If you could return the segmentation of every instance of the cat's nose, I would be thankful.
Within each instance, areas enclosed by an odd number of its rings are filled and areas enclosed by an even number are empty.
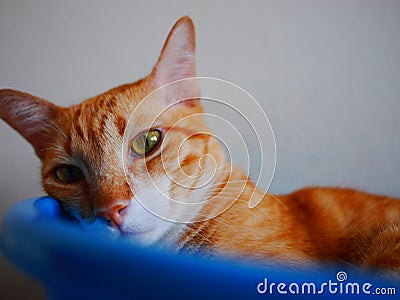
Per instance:
[[[97,210],[96,215],[103,218],[108,222],[115,226],[120,227],[121,227],[123,220],[123,214],[127,207],[127,205],[123,204],[118,204],[109,208],[99,209]]]

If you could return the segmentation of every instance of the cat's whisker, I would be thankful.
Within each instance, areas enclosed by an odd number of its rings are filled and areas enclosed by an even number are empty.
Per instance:
[[[187,236],[185,240],[180,242],[180,243],[184,244],[181,247],[181,249],[185,247],[194,236],[197,238],[200,237],[201,239],[206,241],[211,244],[212,242],[209,237],[208,237],[201,233],[202,227],[198,227],[195,229],[191,228],[190,224],[184,224],[185,229],[186,227],[186,232],[192,232],[193,234],[193,236]],[[196,246],[200,246],[199,242]]]
[[[222,181],[211,184],[207,184],[203,186],[198,188],[196,187],[190,187],[189,183],[188,181],[186,186],[185,182],[179,182],[180,187],[183,188],[191,190],[191,189],[195,190],[204,188],[205,189],[210,189],[215,187],[219,187],[221,185],[225,184],[242,183],[246,183],[251,182],[248,180],[234,180],[230,181]],[[192,183],[191,181],[190,183]]]
[[[272,218],[270,214],[258,205],[259,206],[257,206],[251,209],[254,210],[258,210],[259,211],[270,220],[272,221]],[[249,209],[251,208],[248,208],[248,201],[240,199],[236,200],[239,202],[246,203],[247,208]]]
[[[221,201],[219,200],[226,199],[237,199],[241,196],[236,193],[231,192],[233,193],[228,193],[211,198],[206,195],[198,199],[190,199],[190,195],[181,195],[176,197],[172,197],[170,196],[171,201],[173,201],[176,203],[190,204],[201,203],[206,203],[210,201],[214,203],[217,203]],[[189,201],[184,201],[184,200],[188,200]]]
[[[198,188],[194,187],[191,187],[188,185],[183,184],[185,183],[179,182],[180,186],[178,186],[182,189],[191,190],[195,191],[204,189],[205,190],[217,190],[214,188],[217,188],[224,189],[228,187],[231,188],[238,188],[234,185],[233,187],[231,184],[238,183],[247,183],[250,181],[248,180],[234,180],[230,181],[222,181],[211,184],[208,184],[204,186]],[[246,186],[246,185],[247,184],[244,184],[238,187],[243,188]],[[224,185],[223,187],[219,187],[222,185]],[[229,183],[229,187],[228,185]]]
[[[273,198],[275,200],[282,206],[287,210],[289,210],[289,209],[285,203],[277,197],[274,195],[270,193],[269,193],[264,194],[269,196],[267,197]]]
[[[203,222],[206,222],[210,220],[217,221],[227,226],[237,232],[239,232],[239,229],[233,224],[232,223],[225,220],[221,218],[217,215],[210,218],[209,220]],[[196,216],[205,217],[209,217],[209,216],[203,213],[201,213]]]
[[[230,196],[234,195],[238,197],[242,194],[243,190],[242,188],[237,188],[237,190],[235,189],[226,190],[226,191],[221,190],[220,193],[212,197],[209,194],[216,191],[208,191],[205,195],[198,199],[196,199],[197,201],[195,202],[200,202],[212,200],[213,201],[218,201],[221,197]],[[185,199],[191,196],[191,193],[186,193],[186,194],[174,196],[175,195],[169,195],[169,197],[172,201],[181,202],[182,199]],[[202,198],[206,199],[204,200],[200,199]]]
[[[46,123],[45,121],[44,125],[49,127],[50,129],[55,130],[55,131],[58,135],[64,142],[68,142],[68,138],[65,133],[55,121],[50,119],[51,120],[46,120]]]

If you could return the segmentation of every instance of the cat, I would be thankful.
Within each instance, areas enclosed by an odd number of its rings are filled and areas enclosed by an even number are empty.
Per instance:
[[[214,255],[247,257],[260,261],[275,259],[294,264],[309,264],[320,261],[344,262],[360,267],[400,271],[400,201],[386,197],[343,188],[310,187],[285,195],[274,195],[258,190],[243,170],[230,164],[221,145],[212,135],[202,115],[204,111],[200,102],[200,92],[193,80],[185,80],[195,77],[195,37],[193,21],[188,17],[183,17],[172,27],[157,62],[150,75],[134,83],[119,86],[76,105],[65,108],[24,92],[8,89],[0,89],[0,117],[23,136],[33,147],[42,164],[41,168],[42,184],[46,193],[57,200],[64,211],[88,226],[97,222],[103,222],[111,232],[124,236],[144,245],[167,245],[179,252],[199,253],[204,250]],[[162,90],[149,104],[141,105],[144,99],[154,91],[171,82],[179,82],[176,86]],[[255,207],[249,208],[250,199],[263,200]],[[167,113],[156,115],[167,108]]]

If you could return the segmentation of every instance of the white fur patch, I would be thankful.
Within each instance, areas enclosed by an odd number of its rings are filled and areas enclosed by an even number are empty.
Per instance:
[[[162,218],[162,216],[167,215],[169,211],[169,199],[163,195],[168,195],[169,182],[165,182],[157,186],[151,185],[140,189],[135,195],[128,206],[123,216],[123,222],[121,228],[123,233],[129,236],[133,240],[145,245],[149,245],[158,241],[171,227],[173,223]]]

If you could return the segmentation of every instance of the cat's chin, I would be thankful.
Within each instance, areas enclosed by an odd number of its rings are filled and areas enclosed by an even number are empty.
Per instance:
[[[135,243],[142,246],[150,246],[157,243],[157,242],[162,234],[157,228],[148,228],[148,229],[140,231],[121,230],[120,232],[120,236],[121,238]]]
[[[137,232],[127,232],[121,231],[121,238],[122,238],[126,240],[131,241],[138,244],[142,246],[149,246],[155,243],[156,239],[154,239],[153,234],[154,236],[153,230],[147,230],[149,231]]]

